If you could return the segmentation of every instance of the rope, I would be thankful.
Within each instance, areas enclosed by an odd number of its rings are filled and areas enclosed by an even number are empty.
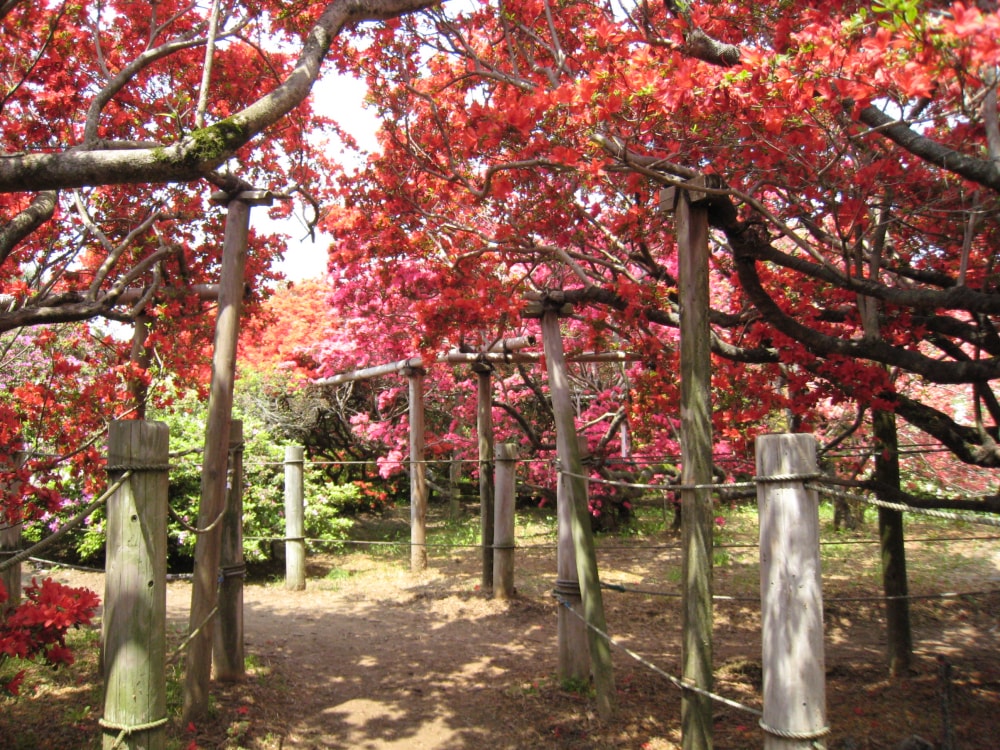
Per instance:
[[[134,473],[139,472],[152,472],[169,471],[171,468],[170,464],[149,464],[127,465],[116,465],[108,464],[105,468],[107,472],[115,472],[122,471]]]
[[[820,478],[824,475],[817,473],[811,473],[795,474],[791,473],[789,474],[782,474],[767,476],[754,476],[752,480],[755,483],[771,483],[794,482],[805,482]]]
[[[1000,589],[992,590],[967,591],[963,592],[944,592],[932,594],[884,595],[873,596],[823,597],[824,604],[829,603],[858,601],[871,601],[937,599],[943,599],[982,596],[988,596],[1000,593]],[[627,587],[623,584],[600,582],[601,587],[608,590],[624,593],[675,598],[683,597],[681,593],[660,591]],[[747,597],[724,595],[713,595],[712,599],[718,601],[749,602],[760,603],[760,597]]]
[[[630,588],[622,584],[617,584],[601,582],[600,587],[622,593],[627,593],[674,598],[678,598],[682,597],[682,593],[657,591],[644,589]],[[760,602],[759,597],[743,597],[724,595],[713,595],[712,599],[718,601],[755,602]]]
[[[666,679],[679,688],[684,691],[692,692],[728,706],[754,715],[761,718],[764,714],[759,710],[725,697],[700,688],[686,681],[669,674],[644,658],[616,641],[608,635],[588,622],[565,600],[560,597],[556,596],[557,601],[576,616],[590,629],[606,640],[611,645],[621,650],[632,658]]]
[[[204,528],[200,528],[192,526],[185,521],[174,508],[168,505],[168,509],[170,516],[186,530],[197,535],[208,533],[214,529],[221,521],[225,514],[226,508],[224,507],[219,514],[209,525]]]
[[[196,628],[189,633],[185,638],[171,653],[167,661],[171,662],[179,656],[180,654],[211,620],[217,614],[219,607],[217,603]],[[218,590],[215,597],[218,601]]]
[[[245,578],[246,574],[246,566],[244,562],[220,567],[220,577],[223,579],[236,577],[239,578]]]
[[[924,508],[919,508],[904,504],[880,500],[839,490],[830,489],[828,484],[821,487],[809,487],[809,489],[815,489],[829,495],[847,500],[851,500],[895,511],[906,512],[949,520],[954,520],[1000,527],[1000,518],[993,518],[958,512]]]
[[[131,475],[130,470],[120,477],[98,498],[94,500],[64,525],[47,537],[34,545],[0,562],[0,573],[26,560],[52,545],[70,531],[82,524],[96,509],[106,502],[107,498],[121,487]]]
[[[103,729],[111,731],[119,731],[119,734],[112,746],[112,750],[120,746],[126,737],[136,733],[148,731],[165,726],[168,722],[168,718],[164,717],[156,720],[140,724],[132,725],[127,725],[109,721],[102,718],[98,718],[98,723]]]
[[[805,732],[795,732],[774,728],[765,723],[762,717],[758,722],[759,726],[766,733],[784,739],[795,741],[814,741],[819,739],[828,735],[831,731],[829,726],[824,726],[816,730]],[[821,747],[817,743],[813,742],[814,747]]]
[[[586,480],[592,483],[636,489],[662,490],[673,491],[696,490],[719,490],[727,488],[742,489],[753,489],[756,485],[752,482],[738,483],[678,484],[680,483],[651,484],[634,483],[598,478],[587,475],[578,474],[565,470],[559,470],[559,475]]]

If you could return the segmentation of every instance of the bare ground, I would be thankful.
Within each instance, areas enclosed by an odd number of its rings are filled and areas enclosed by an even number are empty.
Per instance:
[[[680,747],[680,692],[666,680],[619,649],[613,649],[618,713],[612,722],[599,720],[586,687],[561,685],[555,677],[557,605],[549,595],[554,576],[553,549],[520,549],[517,554],[517,598],[507,603],[488,598],[479,588],[480,562],[475,551],[463,550],[431,555],[429,571],[412,576],[401,561],[360,554],[310,557],[309,583],[305,592],[288,592],[280,582],[246,584],[245,624],[250,676],[240,683],[214,685],[213,718],[193,728],[171,723],[168,747],[235,748],[453,749],[466,748],[630,748],[656,750]],[[824,578],[829,749],[888,748],[916,733],[941,748],[946,725],[954,734],[954,748],[986,750],[1000,746],[1000,593],[1000,548],[995,541],[962,541],[910,546],[912,591],[995,591],[970,597],[913,600],[912,616],[916,658],[912,675],[892,682],[887,678],[883,611],[879,601],[836,600],[877,593],[877,551],[868,545],[846,546],[827,555]],[[658,542],[603,541],[599,559],[603,579],[648,593],[604,592],[607,620],[613,638],[671,674],[679,674],[679,599],[659,594],[677,589],[679,555],[666,537]],[[715,613],[714,655],[718,693],[760,708],[759,608],[753,601],[719,601]],[[17,711],[24,702],[6,705],[0,719],[0,747],[94,748],[99,710],[78,711],[72,730],[35,733],[37,745],[24,744]],[[716,593],[754,597],[757,577],[752,550],[731,549],[716,563]],[[717,748],[758,748],[763,742],[754,715],[719,705],[714,714],[714,741]],[[185,628],[191,588],[185,583],[169,584],[168,616],[177,640]],[[100,575],[59,570],[57,578],[104,592]],[[944,712],[942,667],[950,665],[950,713]],[[72,685],[63,693],[35,698],[73,705]]]

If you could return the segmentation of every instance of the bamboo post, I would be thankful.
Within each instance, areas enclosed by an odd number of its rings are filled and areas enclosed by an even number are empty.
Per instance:
[[[15,478],[0,489],[0,497],[5,497],[12,502],[5,503],[5,510],[0,515],[0,562],[19,553],[22,548],[22,538],[23,524],[20,512],[13,510],[21,505],[12,501],[21,492],[21,482]],[[0,581],[8,595],[7,601],[0,609],[0,622],[7,613],[19,605],[22,597],[22,565],[18,563],[0,571]],[[27,455],[24,451],[16,451],[10,456],[0,456],[0,471],[15,471],[23,465]]]
[[[607,633],[607,629],[587,502],[587,482],[584,475],[566,369],[566,364],[559,322],[560,309],[542,305],[541,324],[556,431],[560,473],[565,476],[567,488],[567,505],[572,508],[570,525],[584,618],[589,627],[587,633],[598,713],[603,719],[611,718],[615,709],[614,686],[609,643],[607,639],[598,633]]]
[[[493,544],[494,548],[493,569],[493,592],[495,597],[501,599],[511,599],[514,595],[514,567],[516,472],[517,446],[512,444],[501,444],[496,449],[495,515]]]
[[[705,691],[712,690],[712,620],[712,495],[705,485],[711,484],[712,433],[710,389],[711,374],[709,315],[708,216],[709,196],[696,188],[713,186],[705,176],[688,182],[686,188],[665,190],[660,203],[675,212],[678,250],[678,283],[680,303],[680,349],[682,473],[681,477],[682,577],[684,582],[682,592],[682,675],[684,680]],[[704,694],[685,691],[681,702],[682,746],[684,750],[710,750],[712,746],[712,701]]]
[[[826,734],[825,667],[819,536],[818,497],[816,491],[804,489],[803,478],[816,472],[816,444],[813,436],[804,434],[761,435],[756,441],[760,530],[760,572],[762,623],[763,713],[761,727],[765,729],[764,750],[807,750],[823,746],[817,742]]]
[[[449,465],[449,515],[452,520],[457,520],[461,515],[461,488],[460,484],[462,472],[462,464],[457,451],[452,454],[452,459]]]
[[[587,625],[585,620],[576,563],[576,551],[574,547],[572,529],[574,508],[567,477],[560,473],[557,477],[556,502],[557,508],[557,577],[554,594],[567,604],[558,610],[557,634],[558,638],[558,658],[557,675],[561,680],[578,682],[587,680],[590,675],[590,656]]]
[[[285,492],[284,496],[285,514],[285,532],[286,590],[301,591],[306,588],[305,563],[304,500],[304,448],[300,446],[286,446],[284,463],[285,477]]]
[[[102,726],[104,749],[159,750],[165,746],[167,717],[165,668],[166,648],[166,577],[168,466],[169,429],[165,423],[134,421],[111,422],[109,433],[108,471],[113,481],[129,470],[134,474],[109,498],[107,511],[106,574],[102,642],[105,690]]]
[[[228,204],[222,260],[201,482],[201,495],[197,528],[204,530],[198,536],[195,547],[189,627],[190,637],[187,648],[182,719],[185,723],[200,718],[208,711],[214,628],[213,616],[217,610],[221,528],[218,523],[225,511],[229,438],[235,379],[236,359],[245,277],[251,205],[265,205],[272,202],[271,194],[261,191],[245,191],[232,196],[212,196]]]
[[[410,447],[411,552],[411,572],[421,572],[427,568],[426,531],[426,517],[428,498],[428,487],[426,479],[424,424],[424,369],[414,367],[403,369],[408,379],[410,431],[409,437]]]
[[[230,681],[241,680],[245,675],[244,650],[243,605],[245,565],[243,554],[242,524],[243,514],[243,424],[241,420],[233,420],[230,433],[230,483],[226,509],[222,522],[218,627],[215,633],[213,660],[216,679]]]
[[[492,416],[492,394],[491,377],[493,366],[485,362],[477,362],[471,366],[477,377],[477,430],[479,461],[480,512],[481,528],[482,565],[481,587],[484,592],[492,589],[494,578],[494,509],[495,497],[494,474],[494,432]]]

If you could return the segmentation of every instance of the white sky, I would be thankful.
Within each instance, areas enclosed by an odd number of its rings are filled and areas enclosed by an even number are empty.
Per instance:
[[[380,123],[374,114],[363,106],[363,100],[367,93],[367,87],[363,82],[347,75],[333,76],[328,75],[318,82],[313,93],[315,111],[338,121],[341,127],[355,138],[362,149],[373,152],[377,147],[375,135]],[[315,241],[311,240],[300,218],[293,216],[285,220],[277,221],[268,218],[266,210],[258,209],[251,213],[253,227],[259,230],[282,233],[288,237],[288,244],[284,259],[273,265],[292,281],[324,276],[326,272],[327,252],[331,237],[317,232]]]

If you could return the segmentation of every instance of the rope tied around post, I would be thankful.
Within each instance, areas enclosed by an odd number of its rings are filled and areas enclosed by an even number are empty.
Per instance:
[[[230,565],[220,567],[220,582],[228,578],[245,578],[247,569],[245,563],[238,564]]]
[[[109,464],[104,468],[108,472],[151,472],[168,471],[172,468],[170,464],[147,464],[131,465]]]
[[[759,727],[766,733],[779,738],[794,741],[812,742],[816,748],[820,746],[816,741],[830,734],[831,728],[827,725],[814,730],[803,732],[794,732],[786,730],[781,730],[770,726],[761,718],[758,722]]]
[[[813,472],[811,473],[799,473],[779,474],[767,476],[753,476],[752,481],[757,484],[770,483],[782,483],[799,482],[803,483],[822,478],[824,476],[820,473]]]
[[[120,731],[111,748],[116,748],[120,746],[125,738],[134,734],[159,728],[168,724],[168,717],[164,717],[159,719],[141,724],[129,725],[108,721],[103,718],[98,718],[98,724],[104,729],[110,731]]]

